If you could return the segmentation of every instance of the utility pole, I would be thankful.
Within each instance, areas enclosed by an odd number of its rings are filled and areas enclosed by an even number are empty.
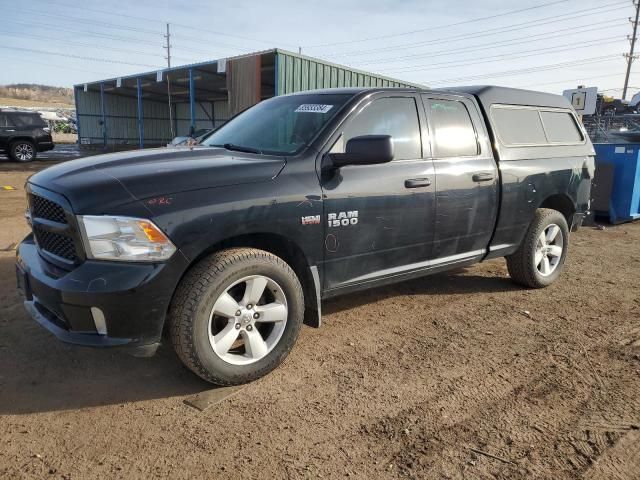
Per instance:
[[[622,96],[622,100],[625,100],[627,92],[631,68],[633,60],[637,57],[634,56],[634,50],[637,37],[636,36],[637,30],[640,11],[640,0],[634,0],[634,5],[636,9],[635,16],[635,21],[632,21],[633,27],[633,34],[630,40],[630,50],[629,54],[624,54],[627,59],[627,67],[624,84]],[[629,20],[631,21],[631,17]]]
[[[166,35],[165,33],[164,37],[166,40],[166,45],[162,47],[167,50],[167,56],[165,57],[167,61],[167,67],[170,68],[171,66],[171,57],[170,30],[170,24],[166,22]]]
[[[167,70],[166,74],[167,88],[168,104],[169,122],[170,126],[171,138],[173,139],[175,135],[174,127],[172,102],[171,93],[170,78],[170,74]],[[167,50],[167,56],[165,57],[167,61],[167,68],[171,68],[171,60],[170,25],[167,21],[166,26],[166,34],[163,36],[166,40],[166,45],[162,47]]]

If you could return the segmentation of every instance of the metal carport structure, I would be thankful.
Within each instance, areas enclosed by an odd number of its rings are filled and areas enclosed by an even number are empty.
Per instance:
[[[245,55],[113,78],[74,86],[79,144],[109,148],[141,148],[166,144],[176,135],[186,135],[192,130],[218,127],[235,114],[264,99],[283,94],[322,88],[358,86],[409,87],[417,85],[331,63],[280,49],[274,49]]]

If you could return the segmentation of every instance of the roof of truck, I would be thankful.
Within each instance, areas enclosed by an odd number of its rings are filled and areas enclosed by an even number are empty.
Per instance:
[[[486,107],[495,104],[526,105],[559,108],[571,108],[571,104],[564,96],[536,91],[487,85],[481,86],[469,86],[441,89],[438,91],[445,91],[453,93],[464,93],[474,95]]]
[[[391,91],[426,93],[432,92],[458,94],[465,94],[474,96],[486,109],[493,104],[525,105],[558,108],[571,108],[569,101],[563,96],[544,92],[487,85],[480,86],[470,86],[452,87],[435,89],[403,88],[361,87],[335,88],[297,92],[292,95],[319,94],[358,94],[366,92]]]

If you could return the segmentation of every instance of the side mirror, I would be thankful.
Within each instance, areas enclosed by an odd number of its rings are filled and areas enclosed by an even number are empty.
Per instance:
[[[387,163],[393,160],[394,156],[394,151],[392,137],[388,135],[366,135],[352,138],[347,143],[345,149],[345,153],[338,153],[330,154],[331,161],[334,167],[338,168],[348,165],[361,165]]]

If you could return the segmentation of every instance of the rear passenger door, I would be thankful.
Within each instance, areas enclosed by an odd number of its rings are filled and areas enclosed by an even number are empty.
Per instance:
[[[499,182],[498,172],[484,123],[475,103],[466,97],[451,95],[435,95],[423,94],[423,101],[429,126],[436,182],[436,218],[432,256],[437,264],[478,258],[484,255],[493,233],[498,208]]]

